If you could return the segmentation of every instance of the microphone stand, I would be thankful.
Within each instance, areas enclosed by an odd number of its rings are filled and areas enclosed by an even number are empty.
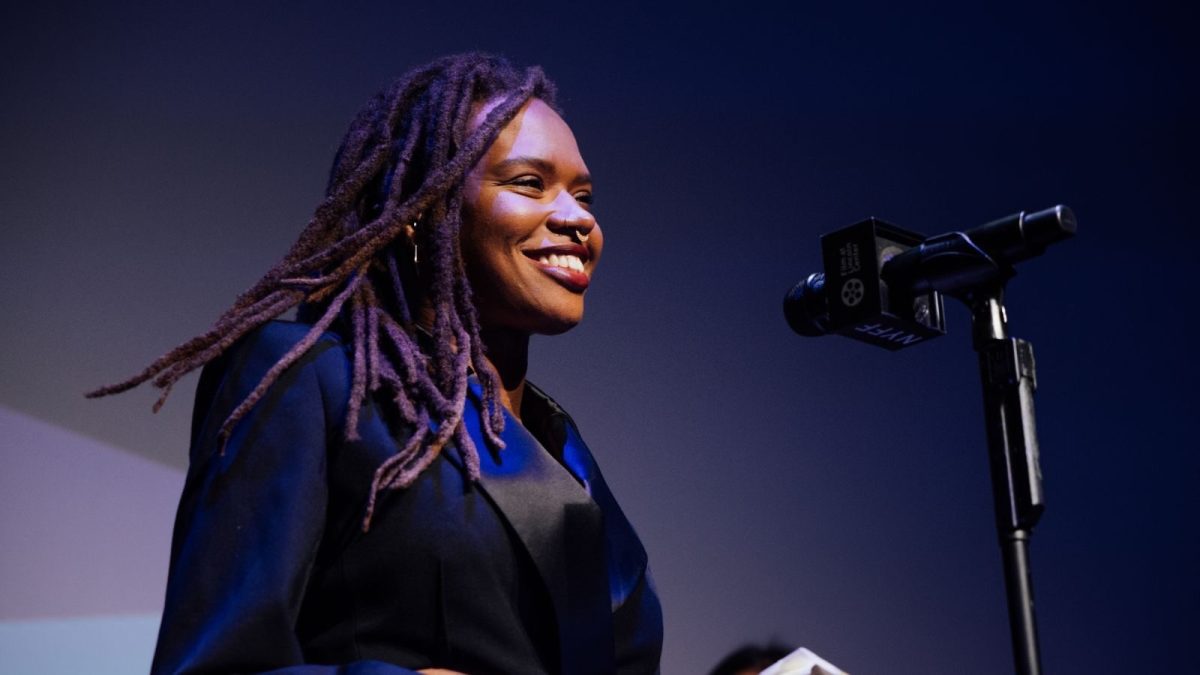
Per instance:
[[[1039,675],[1041,671],[1029,561],[1029,542],[1032,531],[1044,509],[1035,422],[1033,396],[1036,386],[1035,362],[1031,343],[1008,335],[1006,311],[1003,302],[1004,287],[1001,283],[978,292],[967,293],[964,299],[972,310],[973,346],[978,355],[982,383],[996,523],[1002,556],[1014,658],[1018,675]]]
[[[1035,362],[1031,343],[1009,336],[1004,301],[1005,284],[1017,273],[1010,262],[988,254],[968,233],[956,232],[928,239],[919,247],[899,254],[884,265],[880,275],[895,288],[913,288],[915,292],[938,291],[965,302],[972,314],[973,346],[978,356],[982,385],[995,517],[1002,557],[1014,658],[1017,675],[1041,675],[1029,559],[1029,539],[1044,509],[1033,397],[1036,386]],[[1055,218],[1069,217],[1071,233],[1074,226],[1073,217],[1062,206],[1052,211]]]
[[[825,273],[812,275],[785,295],[784,310],[789,323],[801,335],[820,335],[835,332],[894,350],[943,333],[940,293],[965,302],[972,314],[973,346],[978,356],[982,384],[996,527],[1002,556],[1014,658],[1017,675],[1041,675],[1029,559],[1029,540],[1044,508],[1033,402],[1036,378],[1032,344],[1009,335],[1004,300],[1005,284],[1016,274],[1015,263],[1041,255],[1048,246],[1075,235],[1075,214],[1063,204],[1036,212],[1014,214],[964,232],[953,232],[926,238],[872,218],[821,238]],[[870,276],[863,282],[861,269],[878,269],[879,279]],[[834,291],[825,288],[832,279]]]

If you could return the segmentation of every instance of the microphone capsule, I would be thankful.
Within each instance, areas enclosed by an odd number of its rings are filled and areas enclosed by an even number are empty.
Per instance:
[[[830,332],[827,326],[829,318],[828,304],[825,294],[825,278],[823,273],[812,273],[787,292],[784,299],[783,306],[785,317],[790,327],[800,335],[814,337],[826,335]]]

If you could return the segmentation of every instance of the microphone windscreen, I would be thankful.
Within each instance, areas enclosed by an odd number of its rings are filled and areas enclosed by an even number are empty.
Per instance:
[[[823,273],[813,273],[790,289],[785,296],[783,305],[785,317],[791,329],[800,335],[814,337],[828,334],[827,324],[829,316],[828,305],[825,293]]]

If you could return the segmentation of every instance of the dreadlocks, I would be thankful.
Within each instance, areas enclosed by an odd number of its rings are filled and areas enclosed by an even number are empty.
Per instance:
[[[87,393],[88,398],[120,393],[150,380],[163,392],[153,407],[157,412],[180,377],[218,357],[242,336],[292,308],[312,326],[305,336],[277,361],[223,422],[218,434],[222,452],[235,427],[287,368],[300,359],[335,322],[351,347],[353,372],[345,423],[345,439],[358,439],[358,420],[365,398],[378,392],[388,397],[399,419],[414,430],[407,443],[375,470],[362,527],[368,530],[379,491],[408,486],[452,440],[460,450],[470,480],[479,479],[479,453],[462,423],[470,368],[479,376],[483,391],[483,432],[488,445],[500,450],[503,416],[497,399],[498,379],[485,365],[479,323],[460,250],[463,179],[522,106],[533,97],[554,105],[554,88],[537,66],[521,72],[500,57],[470,53],[446,57],[410,72],[374,97],[356,116],[335,157],[325,198],[291,249],[202,334],[174,348],[130,379]],[[396,239],[409,227],[415,227],[413,243],[422,254],[420,262],[397,254]],[[469,127],[474,103],[499,100],[473,132]],[[433,311],[433,326],[418,327],[413,304],[422,301]],[[429,340],[418,333],[429,329]]]

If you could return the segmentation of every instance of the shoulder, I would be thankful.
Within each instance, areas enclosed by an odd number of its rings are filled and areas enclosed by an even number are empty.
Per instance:
[[[286,398],[294,405],[298,397],[312,403],[319,402],[330,420],[340,420],[349,397],[352,363],[343,340],[336,332],[328,331],[310,337],[313,325],[276,319],[258,327],[238,339],[219,357],[208,364],[203,370],[197,392],[197,424],[206,415],[209,402],[223,409],[226,414],[255,389],[285,357],[296,356],[294,362],[276,377],[266,399]]]
[[[274,363],[300,345],[309,335],[314,327],[310,324],[280,320],[272,320],[256,328],[240,338],[230,348],[225,356],[244,359],[267,359]],[[329,351],[335,351],[344,358],[344,343],[338,332],[326,331],[317,336],[309,350],[322,354]]]
[[[348,375],[351,363],[343,340],[336,332],[328,331],[310,337],[313,325],[290,321],[274,320],[256,328],[240,338],[212,365],[217,369],[237,373],[239,378],[255,376],[260,378],[288,355],[298,356],[288,371],[291,379],[302,373],[317,376],[324,385],[331,378],[337,381],[339,375]],[[298,349],[303,353],[293,354]]]

